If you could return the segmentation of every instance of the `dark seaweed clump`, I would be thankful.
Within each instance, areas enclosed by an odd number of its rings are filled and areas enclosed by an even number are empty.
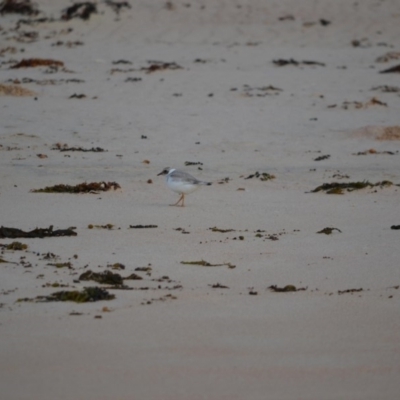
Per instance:
[[[324,191],[328,194],[343,194],[343,191],[351,192],[357,190],[363,189],[368,187],[372,188],[373,187],[380,187],[389,186],[393,185],[393,182],[385,180],[385,181],[378,182],[374,184],[367,181],[350,182],[344,183],[333,182],[331,183],[325,183],[315,188],[311,193],[315,193],[320,191]]]
[[[87,183],[85,182],[74,186],[62,184],[47,187],[39,189],[34,189],[30,191],[37,193],[96,193],[100,191],[108,191],[112,189],[116,190],[122,187],[116,182],[95,182]]]
[[[107,270],[103,272],[99,273],[93,272],[90,269],[79,276],[79,280],[84,281],[94,281],[101,284],[118,285],[122,285],[123,283],[123,279],[120,274],[111,272]]]
[[[77,233],[74,231],[75,227],[71,227],[67,229],[53,230],[53,225],[48,228],[37,228],[31,231],[26,232],[22,230],[16,228],[12,228],[0,226],[0,238],[35,238],[54,237],[73,236],[77,236]]]
[[[59,291],[51,294],[47,296],[38,296],[34,299],[26,298],[18,299],[18,302],[22,302],[26,301],[31,302],[42,302],[65,301],[70,301],[78,303],[93,302],[103,300],[110,300],[115,299],[115,295],[111,294],[106,290],[98,287],[87,287],[80,291],[75,290],[73,291]]]

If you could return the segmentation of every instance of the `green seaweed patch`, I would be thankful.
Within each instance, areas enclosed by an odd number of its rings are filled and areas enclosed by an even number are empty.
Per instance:
[[[17,251],[26,250],[28,247],[28,245],[17,241],[14,241],[6,246],[6,249],[9,250]]]
[[[257,178],[261,180],[262,181],[266,181],[271,180],[276,178],[275,175],[270,174],[265,172],[261,173],[259,173],[258,171],[246,177],[243,179],[248,179]]]
[[[115,299],[115,295],[111,294],[106,290],[102,288],[96,287],[86,287],[80,291],[75,290],[73,291],[59,291],[46,296],[38,296],[35,298],[21,298],[16,301],[19,302],[38,302],[69,301],[79,303],[93,302],[97,301],[106,300],[110,300]]]
[[[182,261],[179,263],[186,265],[197,265],[205,267],[209,267],[226,266],[231,269],[236,268],[236,266],[230,263],[224,263],[216,264],[212,264],[204,260],[199,260],[201,261]]]
[[[279,287],[276,285],[272,285],[267,288],[274,292],[292,292],[303,291],[307,290],[307,287],[297,288],[296,286],[292,285],[287,285],[283,287]]]
[[[80,281],[94,281],[101,284],[116,285],[122,285],[123,283],[123,278],[118,273],[114,273],[108,270],[105,271],[100,273],[93,272],[89,270],[80,275],[79,278]]]
[[[369,182],[364,180],[365,181],[351,182],[346,182],[338,183],[340,182],[325,183],[315,188],[311,193],[315,193],[320,191],[324,191],[328,194],[343,194],[344,191],[351,192],[355,190],[360,190],[369,187],[369,188],[376,187],[380,187],[380,188],[393,185],[393,182],[385,180],[380,182],[374,183]]]
[[[338,231],[340,234],[342,231],[340,229],[332,227],[326,227],[320,231],[316,232],[318,234],[324,234],[329,235],[333,233],[333,231]]]
[[[103,191],[103,192],[108,191],[112,189],[115,190],[122,188],[117,182],[102,182],[94,182],[88,183],[84,182],[74,186],[62,184],[60,184],[39,189],[32,189],[31,192],[38,193],[97,193]]]

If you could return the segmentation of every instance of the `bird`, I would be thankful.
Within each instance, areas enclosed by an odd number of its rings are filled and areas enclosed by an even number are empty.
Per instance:
[[[165,168],[156,176],[166,175],[166,184],[171,190],[180,194],[180,197],[176,203],[169,205],[174,206],[179,206],[184,207],[185,194],[189,194],[193,192],[203,185],[211,185],[211,182],[200,181],[191,175],[183,171],[172,168]]]

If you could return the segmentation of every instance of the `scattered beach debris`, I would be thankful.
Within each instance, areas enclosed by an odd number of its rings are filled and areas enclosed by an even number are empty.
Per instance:
[[[400,230],[400,225],[392,225],[390,228],[390,229],[395,230]]]
[[[69,79],[47,79],[39,80],[26,77],[25,77],[21,79],[11,79],[7,81],[12,83],[18,85],[22,83],[24,84],[29,83],[34,83],[38,85],[58,85],[64,83],[84,83],[85,81],[81,79],[75,79],[77,78]]]
[[[350,137],[363,137],[381,141],[385,141],[400,140],[400,126],[385,126],[369,125],[367,126],[361,127],[357,129],[349,131]]]
[[[68,48],[75,48],[75,47],[84,45],[84,42],[80,41],[69,41],[65,42],[60,40],[56,42],[51,44],[52,47],[57,46],[64,46]]]
[[[46,296],[38,296],[34,298],[21,298],[16,301],[19,302],[42,302],[65,301],[70,301],[78,303],[92,302],[104,300],[110,300],[115,299],[115,295],[111,294],[106,290],[102,288],[98,287],[86,287],[80,291],[76,290],[72,291],[62,291],[56,292]]]
[[[101,284],[116,285],[122,285],[123,283],[123,279],[120,274],[111,272],[112,271],[106,270],[104,271],[99,273],[88,270],[81,274],[78,279],[81,281],[94,281]]]
[[[341,290],[343,291],[339,290],[338,291],[337,293],[340,295],[342,294],[346,294],[350,293],[351,294],[364,291],[364,289],[362,288],[357,288],[359,289],[352,288],[354,289]]]
[[[354,47],[364,48],[368,48],[372,46],[371,41],[367,38],[363,38],[359,39],[355,39],[351,41],[351,45]]]
[[[292,292],[303,291],[307,290],[307,287],[297,288],[296,286],[292,285],[287,285],[283,287],[279,287],[276,285],[272,285],[267,288],[274,292]]]
[[[388,62],[392,60],[396,60],[400,59],[400,52],[396,52],[390,51],[381,56],[377,57],[375,61],[378,63],[384,63]]]
[[[126,1],[119,1],[109,0],[105,0],[105,4],[110,7],[111,7],[114,12],[115,12],[118,16],[121,11],[124,8],[130,9],[131,7],[131,5]]]
[[[343,232],[339,229],[334,227],[326,227],[320,231],[316,232],[316,233],[320,234],[324,234],[329,235],[333,233],[333,231],[339,231],[337,232],[341,233]]]
[[[97,8],[96,3],[88,2],[78,2],[68,7],[62,11],[61,19],[67,21],[73,18],[80,18],[84,20],[88,20],[93,13],[97,13]]]
[[[129,225],[129,229],[145,229],[154,228],[158,228],[158,225]]]
[[[51,150],[57,150],[61,152],[106,152],[108,151],[100,147],[94,147],[87,149],[80,147],[69,147],[67,144],[57,143],[51,147]]]
[[[127,77],[124,82],[137,82],[142,81],[142,78],[138,77]]]
[[[213,232],[219,232],[223,233],[236,231],[233,229],[225,229],[217,228],[216,226],[214,227],[207,228]]]
[[[255,289],[254,291],[254,288],[248,288],[249,290],[248,294],[251,295],[258,295],[258,293]]]
[[[400,64],[395,66],[394,66],[390,68],[380,71],[378,72],[381,73],[400,73]]]
[[[10,85],[0,84],[0,96],[4,95],[5,96],[15,96],[17,97],[32,96],[36,95],[36,93],[26,88],[22,87],[18,85]]]
[[[159,71],[168,70],[174,70],[183,69],[181,66],[174,62],[151,61],[147,61],[149,65],[145,67],[140,68],[140,71],[144,71],[148,74]]]
[[[270,180],[275,179],[275,175],[270,174],[265,172],[261,173],[259,173],[258,171],[244,178],[245,179],[251,179],[255,177],[255,178],[259,178],[262,181],[266,181]]]
[[[99,229],[103,229],[112,230],[114,227],[114,225],[112,224],[99,225],[89,224],[88,227],[88,229],[95,229],[93,228]]]
[[[186,166],[200,165],[204,165],[203,164],[202,162],[197,162],[185,161],[184,164]]]
[[[10,67],[11,69],[26,68],[32,68],[44,66],[54,66],[58,67],[60,66],[64,66],[64,64],[62,61],[50,59],[32,58],[28,58],[30,59],[24,59],[19,62],[16,64]]]
[[[3,227],[2,225],[0,228],[0,238],[35,238],[54,237],[73,236],[77,236],[77,233],[74,231],[75,227],[71,227],[67,229],[54,230],[52,225],[48,228],[35,228],[34,230],[26,232],[16,228]]]
[[[290,59],[277,59],[272,61],[274,65],[278,66],[279,67],[290,65],[298,66],[302,65],[315,66],[325,66],[326,64],[321,62],[308,60],[298,61],[292,58]]]
[[[179,263],[186,265],[197,265],[205,267],[209,267],[226,266],[231,269],[236,268],[236,266],[229,263],[212,264],[206,261],[202,260],[198,261],[182,261]]]
[[[216,183],[221,184],[229,183],[230,179],[229,177],[226,177],[221,179]]]
[[[94,193],[96,194],[101,191],[105,192],[111,190],[111,189],[116,190],[122,188],[119,184],[115,182],[106,182],[94,182],[88,183],[84,182],[80,184],[74,186],[62,184],[47,187],[40,189],[32,189],[31,192],[38,193]]]
[[[53,266],[59,269],[63,268],[72,269],[73,269],[71,262],[65,262],[61,263],[50,263],[46,264],[49,266]]]
[[[272,95],[276,95],[281,94],[279,93],[283,91],[283,89],[276,87],[272,86],[272,85],[260,87],[252,87],[246,84],[243,87],[242,95],[246,97],[263,97]],[[237,89],[232,87],[231,91],[235,91],[232,89]]]
[[[128,60],[120,59],[121,60],[112,61],[113,66],[114,65],[123,64],[127,64],[131,65],[132,63],[132,62]]]
[[[6,250],[15,251],[19,251],[26,250],[28,247],[28,245],[17,241],[15,241],[9,244],[0,244],[0,248],[2,248]]]
[[[229,289],[229,287],[225,285],[219,284],[221,283],[217,283],[215,284],[211,284],[207,285],[211,287],[212,288],[228,289]]]
[[[34,4],[29,0],[4,0],[0,5],[0,14],[10,14],[12,13],[26,15],[36,15],[40,12],[37,8],[36,4]]]
[[[135,273],[133,273],[129,275],[128,276],[123,278],[125,280],[142,280],[143,278],[139,275]]]
[[[325,183],[317,187],[309,193],[315,193],[320,191],[324,191],[328,194],[343,194],[343,191],[351,192],[357,190],[363,189],[368,187],[372,188],[373,187],[379,187],[381,188],[393,185],[393,182],[385,180],[380,182],[375,183],[371,183],[368,181],[349,182],[337,183],[339,182]],[[395,185],[398,186],[400,185]]]
[[[378,98],[374,97],[368,101],[364,103],[359,101],[344,101],[340,107],[345,110],[352,109],[365,109],[371,106],[378,106],[376,105],[387,107],[387,103],[381,102]],[[327,108],[334,108],[338,105],[336,104],[331,104],[333,105],[328,105]]]
[[[400,87],[396,86],[382,85],[374,87],[373,87],[369,90],[374,91],[379,91],[383,93],[395,93],[400,92]]]
[[[399,153],[399,151],[398,150],[394,151],[378,151],[372,148],[361,152],[353,153],[351,154],[359,156],[361,155],[376,154],[395,155]]]
[[[74,98],[81,99],[88,97],[84,94],[82,94],[84,93],[80,94],[75,93],[68,97],[70,99]]]
[[[322,155],[314,159],[314,161],[320,161],[325,160],[330,158],[330,155]]]

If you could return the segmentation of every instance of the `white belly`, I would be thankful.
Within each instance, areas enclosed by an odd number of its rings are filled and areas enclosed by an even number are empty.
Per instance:
[[[173,191],[182,194],[182,193],[187,194],[191,193],[198,189],[199,185],[196,185],[179,181],[168,180],[167,183],[168,187]]]

